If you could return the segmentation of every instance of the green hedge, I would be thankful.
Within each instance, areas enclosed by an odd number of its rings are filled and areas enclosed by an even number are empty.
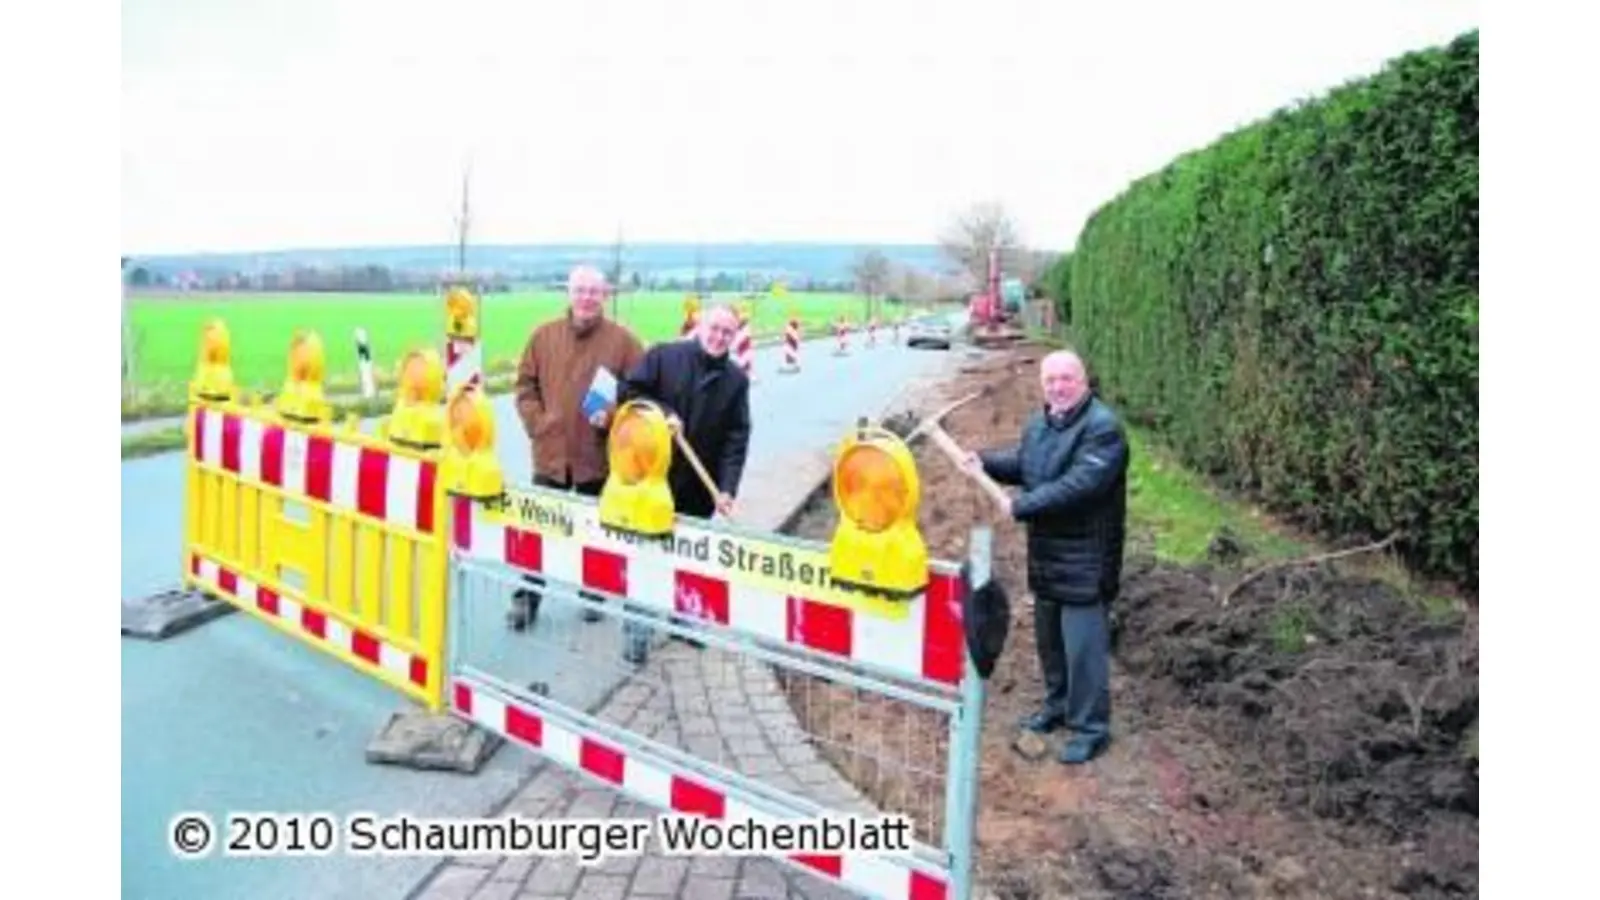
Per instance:
[[[1070,325],[1072,321],[1072,313],[1070,297],[1070,287],[1072,258],[1070,253],[1062,253],[1040,277],[1040,287],[1055,307],[1057,319],[1062,325]]]
[[[1476,588],[1478,556],[1478,36],[1475,30],[1442,47],[1397,58],[1380,73],[1241,129],[1139,181],[1091,216],[1071,255],[1069,296],[1073,330],[1101,383],[1128,415],[1154,425],[1185,460],[1314,531],[1343,537],[1406,534],[1398,546],[1416,568]]]

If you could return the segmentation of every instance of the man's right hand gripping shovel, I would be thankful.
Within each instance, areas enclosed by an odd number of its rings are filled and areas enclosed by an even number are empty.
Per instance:
[[[722,516],[732,522],[734,520],[727,506],[727,499],[710,475],[697,455],[683,436],[681,420],[675,415],[668,415],[668,425],[677,445],[714,499]]]

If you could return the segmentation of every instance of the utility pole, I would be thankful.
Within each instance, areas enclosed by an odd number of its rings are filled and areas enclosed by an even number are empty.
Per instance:
[[[457,223],[457,254],[456,265],[458,278],[465,279],[465,255],[470,226],[470,166],[463,169],[462,180],[460,210]]]
[[[620,316],[619,305],[621,289],[623,242],[622,226],[619,222],[613,249],[613,257],[610,277],[612,296],[612,320],[620,322]]]

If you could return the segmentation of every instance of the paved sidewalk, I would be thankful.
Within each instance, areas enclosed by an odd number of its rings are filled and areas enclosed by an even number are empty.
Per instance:
[[[646,668],[596,713],[600,719],[621,724],[768,783],[847,811],[873,815],[879,810],[811,749],[770,668],[763,663],[696,651],[675,641],[653,652]],[[647,853],[642,857],[620,857],[586,868],[572,858],[506,857],[492,856],[448,859],[412,896],[418,900],[556,900],[630,900],[634,898],[693,900],[827,900],[856,896],[825,879],[764,858],[714,857],[669,857]],[[539,818],[655,818],[658,810],[628,801],[616,792],[546,761],[501,812]],[[782,476],[753,479],[737,514],[743,524],[776,531],[828,474],[829,460],[825,453],[800,453],[772,468]],[[504,746],[499,753],[527,752],[516,746]],[[650,684],[665,684],[668,690],[654,690]]]
[[[675,643],[652,655],[646,675],[670,686],[670,691],[653,691],[637,681],[621,689],[599,716],[675,746],[680,743],[702,758],[721,759],[733,770],[846,811],[873,815],[877,809],[799,738],[800,729],[769,668],[760,663],[715,657]],[[513,898],[604,900],[680,898],[684,900],[733,900],[737,898],[828,900],[855,896],[818,877],[763,858],[646,856],[616,857],[588,868],[571,858],[497,857],[458,858],[445,863],[417,896],[421,900],[481,900]],[[503,812],[539,818],[655,818],[656,810],[624,799],[616,792],[546,762]]]

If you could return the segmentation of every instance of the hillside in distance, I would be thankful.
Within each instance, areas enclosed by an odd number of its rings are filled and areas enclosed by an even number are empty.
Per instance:
[[[946,272],[953,267],[934,245],[889,245],[804,243],[723,243],[698,245],[687,243],[625,243],[622,248],[623,271],[653,278],[692,277],[698,267],[707,279],[719,273],[826,281],[850,280],[852,266],[868,249],[880,252],[892,263],[929,272]],[[357,268],[375,265],[396,272],[434,273],[455,270],[457,249],[452,245],[282,250],[261,252],[138,256],[129,259],[127,268],[143,268],[153,275],[280,272],[301,268]],[[589,263],[610,270],[616,249],[610,244],[560,244],[556,245],[488,245],[467,247],[466,264],[468,270],[517,281],[559,281],[574,264]]]

